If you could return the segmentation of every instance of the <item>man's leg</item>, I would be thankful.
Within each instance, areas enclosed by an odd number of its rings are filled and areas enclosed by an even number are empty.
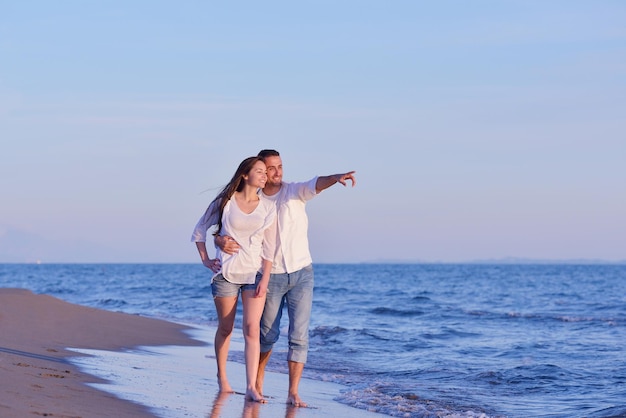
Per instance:
[[[294,406],[299,407],[307,407],[307,404],[300,399],[299,394],[299,382],[300,382],[304,366],[304,363],[297,362],[293,361],[288,361],[289,371],[289,389],[287,403]]]
[[[289,392],[287,402],[292,405],[302,407],[308,406],[299,398],[299,386],[304,366],[307,360],[308,350],[308,339],[310,318],[311,314],[314,282],[313,267],[309,266],[291,274],[292,287],[287,294],[286,301],[288,309],[289,321],[289,351],[288,355],[289,375]]]
[[[274,343],[278,340],[280,333],[280,323],[285,300],[284,296],[287,290],[287,275],[279,274],[271,274],[269,280],[264,310],[261,318],[260,339],[260,352],[259,365],[256,382],[256,389],[263,396],[263,385],[265,368],[269,360]]]
[[[267,352],[261,352],[260,354],[258,372],[257,371],[256,387],[257,391],[263,396],[263,385],[264,379],[265,369],[269,360],[271,356],[271,350]]]

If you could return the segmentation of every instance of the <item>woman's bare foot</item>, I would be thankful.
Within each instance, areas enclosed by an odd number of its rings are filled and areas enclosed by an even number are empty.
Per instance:
[[[255,389],[247,389],[245,397],[247,401],[248,400],[261,403],[266,403],[266,401],[262,395],[258,393],[259,392]]]
[[[287,403],[288,404],[295,407],[301,407],[306,408],[308,405],[300,399],[299,395],[297,394],[292,394],[288,396]]]

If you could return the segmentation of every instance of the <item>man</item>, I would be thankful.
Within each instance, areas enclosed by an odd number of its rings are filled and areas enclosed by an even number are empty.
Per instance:
[[[307,406],[299,397],[298,389],[308,351],[308,334],[313,295],[314,275],[308,241],[308,219],[305,209],[306,203],[322,191],[337,183],[347,186],[347,181],[352,181],[352,188],[356,183],[354,171],[326,176],[318,176],[306,182],[282,182],[283,167],[280,155],[276,150],[262,150],[258,155],[263,158],[267,168],[267,182],[261,194],[263,198],[273,201],[277,204],[278,237],[276,253],[271,272],[264,312],[261,321],[261,352],[257,383],[257,391],[263,395],[263,382],[265,368],[270,358],[273,345],[279,338],[281,317],[284,305],[288,307],[289,327],[288,335],[289,347],[288,355],[289,387],[287,403],[299,407]],[[239,246],[231,237],[216,237],[216,243],[224,252],[231,253],[238,251]]]

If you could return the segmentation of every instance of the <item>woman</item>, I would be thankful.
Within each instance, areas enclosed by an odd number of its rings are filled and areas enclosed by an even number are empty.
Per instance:
[[[246,398],[259,402],[266,402],[255,387],[260,353],[260,319],[263,311],[269,278],[276,245],[276,209],[273,202],[260,198],[258,191],[264,187],[267,180],[266,166],[260,157],[250,157],[241,162],[233,177],[212,202],[195,227],[192,238],[196,244],[202,263],[216,274],[212,278],[211,287],[219,322],[215,337],[215,349],[217,364],[217,375],[220,392],[233,392],[226,375],[226,366],[231,336],[233,330],[239,292],[243,303],[243,331],[245,343],[246,383]],[[214,235],[228,235],[238,242],[241,247],[237,253],[227,254],[217,249],[216,259],[209,258],[206,247],[207,229],[216,225]]]

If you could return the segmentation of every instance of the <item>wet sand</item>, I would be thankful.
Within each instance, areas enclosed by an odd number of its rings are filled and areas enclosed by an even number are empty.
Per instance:
[[[101,382],[98,378],[84,373],[67,361],[68,357],[80,355],[67,349],[67,347],[76,347],[107,350],[120,350],[140,345],[200,345],[183,331],[187,328],[181,325],[138,316],[99,310],[68,303],[47,295],[37,295],[22,289],[0,289],[0,416],[109,417],[150,417],[154,416],[145,406],[122,400],[115,396],[84,384]]]
[[[292,408],[285,404],[288,378],[285,374],[267,372],[265,382],[266,394],[270,395],[266,404],[246,401],[242,394],[219,395],[216,381],[211,330],[134,315],[107,311],[71,304],[47,295],[39,295],[23,289],[0,289],[0,416],[14,417],[29,416],[73,417],[245,417],[266,418],[273,417],[300,418],[333,416],[350,417],[375,417],[380,415],[347,406],[333,400],[343,387],[330,383],[303,379],[300,389],[302,398],[310,404],[311,408]],[[229,362],[229,378],[236,391],[245,388],[245,369],[243,363]],[[231,349],[238,349],[235,337]]]

